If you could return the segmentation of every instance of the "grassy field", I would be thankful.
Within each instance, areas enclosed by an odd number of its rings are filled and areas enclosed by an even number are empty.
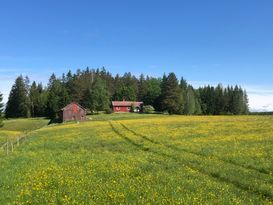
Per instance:
[[[92,116],[92,120],[82,123],[73,123],[43,127],[39,130],[30,132],[27,140],[10,155],[0,157],[0,204],[122,204],[126,203],[143,204],[273,204],[273,116],[185,116],[112,114]],[[29,120],[31,124],[35,120]],[[9,127],[13,127],[11,121]]]
[[[4,122],[4,126],[0,128],[0,145],[8,141],[13,141],[17,139],[17,138],[25,135],[29,132],[36,130],[47,125],[49,121],[48,119],[41,118],[38,118],[34,119],[19,119],[5,120]]]

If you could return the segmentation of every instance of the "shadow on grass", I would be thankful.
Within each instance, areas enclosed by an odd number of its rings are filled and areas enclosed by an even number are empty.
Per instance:
[[[62,121],[61,119],[52,119],[48,118],[49,120],[48,125],[54,124],[58,124],[63,122]]]

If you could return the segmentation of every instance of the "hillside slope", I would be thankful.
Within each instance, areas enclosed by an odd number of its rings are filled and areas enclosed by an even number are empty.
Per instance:
[[[273,118],[261,116],[223,117],[212,117],[156,116],[146,119],[144,114],[142,118],[135,119],[90,121],[79,124],[75,123],[46,127],[32,132],[23,145],[17,148],[14,153],[0,158],[0,204],[30,204],[52,204],[133,203],[143,204],[150,203],[180,203],[184,204],[195,203],[218,204],[267,204],[272,203],[273,197],[273,142]]]

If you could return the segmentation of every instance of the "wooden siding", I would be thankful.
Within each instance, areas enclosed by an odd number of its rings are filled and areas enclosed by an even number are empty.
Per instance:
[[[80,104],[75,103],[71,103],[62,109],[60,114],[61,119],[63,122],[68,121],[72,121],[76,120],[78,121],[82,121],[86,120],[86,110],[79,105]]]

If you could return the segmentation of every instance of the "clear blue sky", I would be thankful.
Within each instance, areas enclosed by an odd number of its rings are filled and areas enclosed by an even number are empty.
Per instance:
[[[5,94],[5,99],[17,74],[27,74],[34,80],[45,82],[53,71],[59,75],[69,69],[74,70],[87,67],[95,68],[104,66],[113,73],[122,73],[129,71],[137,75],[141,73],[157,76],[173,71],[180,77],[183,76],[196,86],[209,83],[213,84],[221,82],[225,85],[239,83],[249,91],[251,109],[273,109],[273,0],[182,0],[178,1],[166,0],[132,0],[64,1],[58,0],[34,1],[10,1],[0,1],[0,91]]]

